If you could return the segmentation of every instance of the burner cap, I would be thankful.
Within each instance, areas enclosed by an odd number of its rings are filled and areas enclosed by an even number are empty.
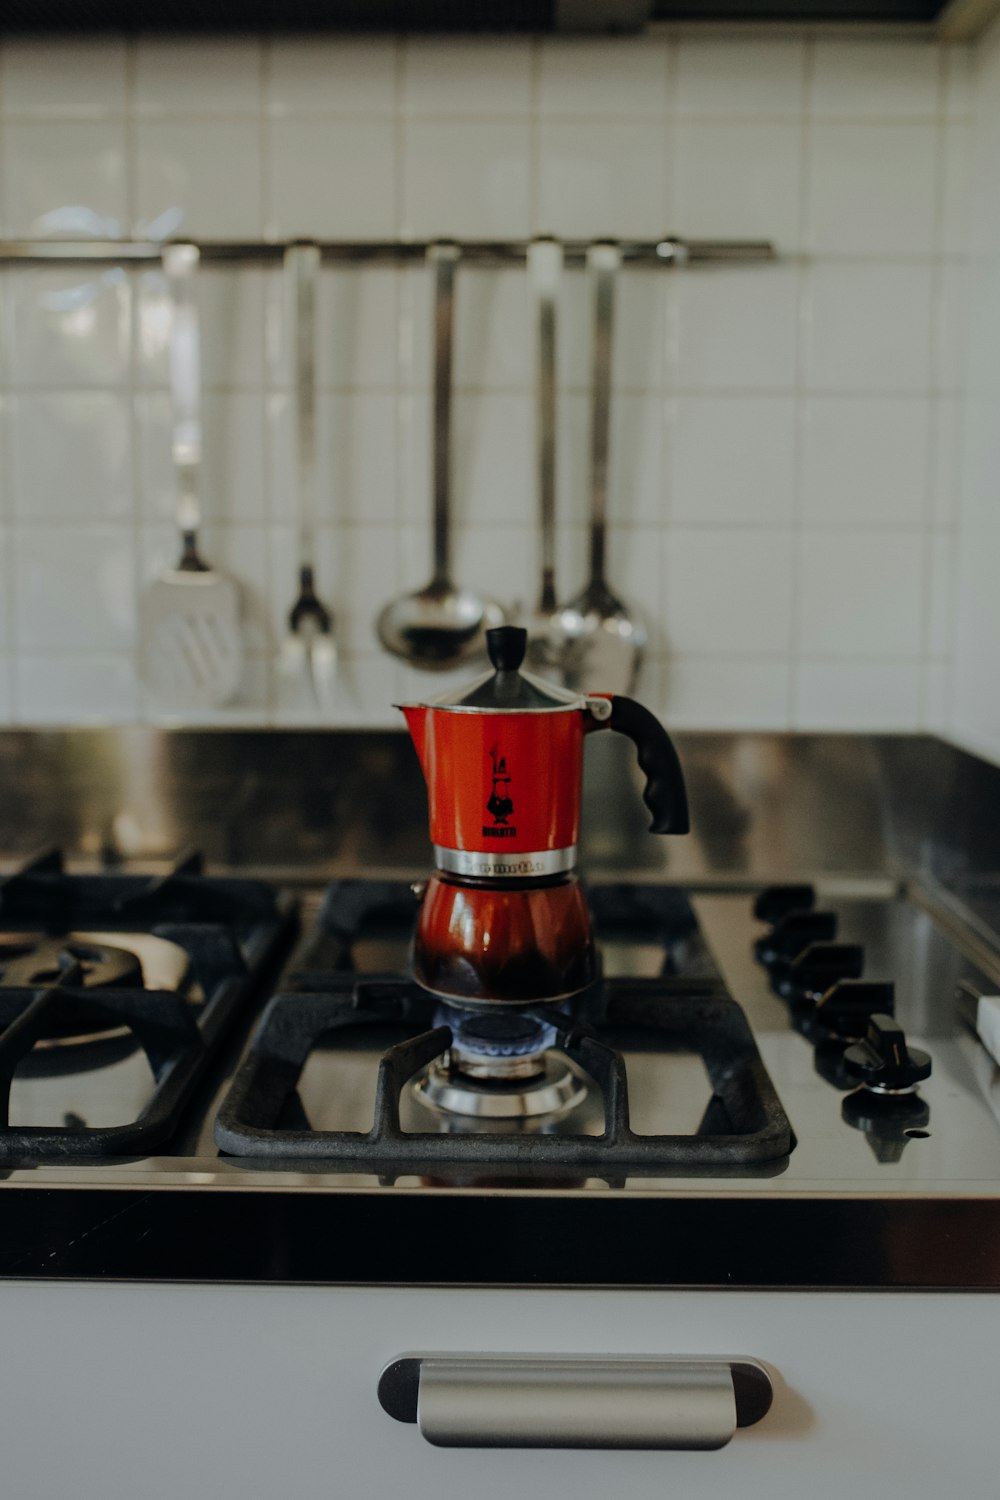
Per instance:
[[[464,1053],[497,1058],[530,1056],[548,1048],[554,1040],[554,1028],[520,1013],[498,1012],[471,1012],[463,1015],[450,1014],[442,1021],[452,1029],[455,1046]]]
[[[64,938],[52,938],[28,934],[0,934],[0,987],[34,989],[56,984],[65,974],[70,983],[89,989],[112,987],[142,988],[143,980],[142,966],[136,954],[104,944],[91,943],[70,935]]]
[[[80,997],[65,991],[89,991],[97,1001],[101,990],[142,989],[144,977],[142,964],[138,954],[106,943],[89,934],[72,933],[60,935],[0,932],[0,996],[11,990],[41,991],[52,988],[56,995],[48,1013],[46,1035],[37,1044],[39,1048],[68,1046],[70,1042],[119,1031],[122,1024]]]
[[[481,1127],[485,1122],[500,1121],[510,1130],[539,1119],[552,1121],[569,1112],[587,1098],[587,1085],[582,1075],[559,1054],[549,1053],[541,1059],[540,1071],[527,1078],[479,1079],[462,1071],[451,1071],[437,1059],[419,1075],[415,1085],[417,1097],[438,1116],[474,1119]]]

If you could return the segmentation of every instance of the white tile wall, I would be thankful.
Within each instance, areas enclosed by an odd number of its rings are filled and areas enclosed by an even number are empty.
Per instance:
[[[532,104],[532,48],[527,40],[455,39],[412,39],[400,54],[401,90],[398,100],[405,115],[413,117],[470,119],[479,116],[516,116],[528,114]],[[394,102],[390,97],[389,113]]]
[[[134,109],[137,114],[150,117],[233,116],[254,116],[260,108],[261,67],[261,49],[255,42],[242,39],[214,39],[199,37],[190,39],[146,39],[136,53],[134,83]]]
[[[676,28],[633,39],[394,40],[389,38],[4,44],[0,49],[0,232],[7,235],[178,234],[233,238],[574,235],[768,237],[783,254],[777,266],[624,272],[616,315],[610,554],[613,583],[647,613],[653,646],[640,691],[676,726],[914,729],[945,724],[950,711],[955,581],[970,565],[957,543],[960,473],[990,474],[995,444],[964,452],[969,226],[1000,246],[1000,218],[973,214],[985,168],[972,169],[976,101],[985,86],[971,54],[912,41],[796,31]],[[134,667],[140,589],[175,557],[166,358],[169,309],[160,272],[6,271],[0,281],[0,722],[130,721],[151,714]],[[335,614],[340,660],[332,722],[390,724],[399,695],[446,688],[380,656],[371,622],[385,598],[429,574],[430,296],[424,271],[328,267],[321,281],[319,588]],[[239,697],[218,722],[316,722],[316,710],[278,664],[297,568],[286,293],[278,271],[209,268],[204,272],[206,555],[245,587],[248,669]],[[456,569],[464,581],[527,605],[538,587],[532,463],[532,328],[523,274],[471,270],[458,276],[454,434]],[[560,336],[560,589],[578,590],[586,567],[588,296],[582,274],[565,277]]]
[[[136,182],[133,228],[138,236],[159,238],[179,233],[219,238],[256,238],[263,229],[263,187],[257,152],[247,152],[247,131],[257,134],[254,122],[223,118],[200,119],[185,118],[140,118],[133,129]]]
[[[124,394],[88,390],[40,394],[23,394],[11,400],[9,414],[11,461],[11,513],[15,520],[25,522],[51,522],[126,521],[131,518],[133,494],[128,403]]]
[[[792,36],[776,40],[753,28],[714,28],[692,29],[680,34],[675,45],[674,97],[676,114],[681,118],[800,119],[806,107],[807,58],[810,74],[815,70],[807,36]]]
[[[784,252],[800,249],[802,212],[800,184],[803,160],[803,138],[782,120],[681,120],[673,130],[673,218],[690,237],[768,239]]]
[[[350,46],[317,45],[315,38],[274,40],[262,55],[264,103],[267,114],[271,117],[333,115],[392,116],[397,104],[397,46],[391,39],[353,40]]]
[[[5,115],[18,118],[67,119],[84,120],[124,114],[127,107],[127,60],[124,42],[103,38],[93,42],[75,38],[72,42],[62,43],[53,40],[23,41],[0,52],[0,90]]]
[[[935,280],[941,271],[929,261],[887,260],[858,263],[814,258],[805,270],[804,331],[802,350],[804,383],[809,390],[874,393],[927,392],[935,388],[935,373],[932,362],[932,315]]]
[[[70,238],[96,234],[106,237],[127,234],[129,220],[127,170],[128,137],[123,117],[95,120],[7,119],[3,129],[3,225],[12,237],[37,235]]]
[[[937,150],[938,126],[931,124],[831,123],[820,120],[812,127],[806,213],[805,248],[815,253],[907,255],[932,253],[936,229]]]
[[[811,658],[830,656],[857,660],[875,657],[912,657],[914,640],[919,638],[923,597],[923,537],[914,531],[841,530],[805,531],[800,548],[801,587],[799,644],[803,654]]]
[[[272,121],[268,129],[266,234],[272,239],[312,235],[318,238],[344,237],[343,225],[349,221],[357,238],[392,238],[395,229],[394,200],[395,172],[393,127],[390,121],[348,118],[298,118],[290,116]]]
[[[891,58],[886,50],[855,37],[843,39],[828,38],[816,51],[813,64],[812,107],[817,118],[844,119],[917,119],[934,115],[942,103],[943,75],[935,52],[920,40],[897,40],[891,44]]]
[[[810,396],[801,403],[801,440],[800,494],[801,514],[807,523],[815,525],[889,525],[921,527],[925,522],[931,441],[931,402],[926,396],[835,396]]]

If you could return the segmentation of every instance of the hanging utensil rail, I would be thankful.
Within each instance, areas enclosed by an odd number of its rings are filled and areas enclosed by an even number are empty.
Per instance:
[[[136,240],[23,240],[0,241],[0,265],[60,264],[75,265],[160,263],[166,243]],[[624,240],[618,242],[623,263],[674,266],[716,263],[748,263],[776,260],[775,246],[767,241],[701,241],[668,236],[650,241]],[[403,263],[422,262],[432,241],[329,241],[317,245],[322,258],[329,261]],[[198,243],[202,263],[225,262],[279,263],[285,254],[285,242],[239,242],[203,241]],[[492,268],[526,261],[529,239],[502,242],[474,241],[461,243],[463,265],[471,263]],[[563,241],[565,264],[583,267],[590,240]]]

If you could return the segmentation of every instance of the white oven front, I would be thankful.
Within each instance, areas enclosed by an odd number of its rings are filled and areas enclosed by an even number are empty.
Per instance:
[[[842,1500],[846,1494],[877,1494],[880,1500],[995,1500],[1000,1490],[1000,1297],[986,1294],[577,1291],[7,1282],[0,1284],[0,1408],[4,1416],[0,1494],[12,1500],[246,1500],[250,1497],[304,1497],[502,1500],[531,1495],[570,1500],[722,1500]],[[570,1382],[582,1356],[602,1356],[608,1411],[591,1385],[583,1395],[599,1425],[643,1431],[642,1397],[615,1389],[615,1373],[637,1356],[704,1373],[702,1392],[683,1386],[709,1426],[719,1419],[719,1371],[735,1358],[761,1362],[773,1386],[773,1403],[762,1419],[703,1451],[630,1447],[610,1449],[545,1445],[572,1441],[582,1425],[560,1368],[534,1413],[517,1392],[490,1386],[467,1436],[479,1443],[478,1423],[530,1422],[536,1447],[434,1446],[415,1423],[396,1420],[379,1404],[378,1379],[387,1363],[413,1353],[464,1355],[477,1382],[496,1356],[563,1359]],[[430,1422],[460,1436],[467,1392],[446,1381],[434,1391]]]

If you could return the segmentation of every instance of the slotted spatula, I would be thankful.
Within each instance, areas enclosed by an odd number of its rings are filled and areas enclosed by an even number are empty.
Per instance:
[[[162,259],[171,294],[171,320],[169,357],[173,423],[172,453],[177,487],[176,520],[181,539],[181,556],[176,567],[152,582],[142,600],[140,648],[142,676],[158,707],[177,711],[221,706],[233,699],[239,687],[242,667],[239,591],[235,582],[205,564],[198,550],[197,535],[201,522],[202,407],[200,333],[197,293],[199,250],[194,244],[178,243],[165,246]]]

